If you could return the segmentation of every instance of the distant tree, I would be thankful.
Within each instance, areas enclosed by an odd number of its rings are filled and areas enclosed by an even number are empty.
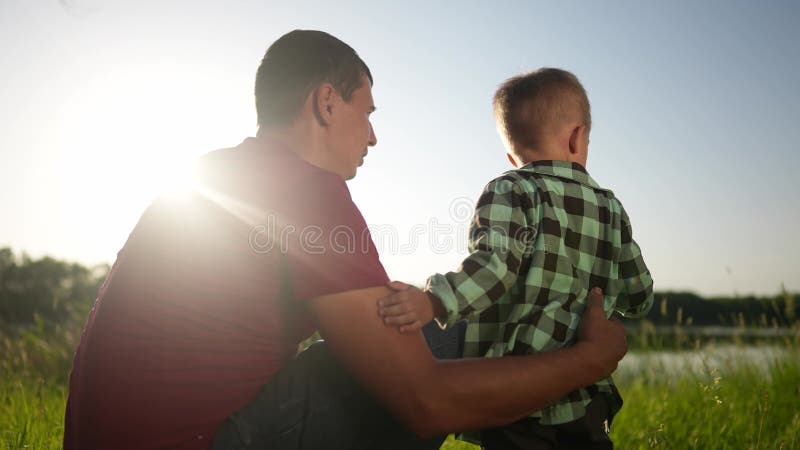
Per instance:
[[[797,295],[784,291],[773,297],[714,297],[705,299],[691,292],[655,292],[655,303],[647,317],[649,321],[657,325],[674,325],[678,324],[704,326],[710,325],[721,326],[791,326],[796,319],[794,309],[794,300]]]
[[[108,270],[108,266],[104,265],[90,268],[79,264],[62,261],[49,257],[34,259],[25,254],[17,257],[10,248],[0,248],[0,322],[12,324],[21,324],[32,323],[37,316],[46,321],[66,321],[79,316],[84,316],[92,304],[100,285]]]

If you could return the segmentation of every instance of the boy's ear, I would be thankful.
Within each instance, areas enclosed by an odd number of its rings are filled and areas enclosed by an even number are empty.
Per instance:
[[[586,133],[588,130],[586,125],[577,125],[572,131],[570,135],[569,142],[569,148],[570,154],[578,154],[583,152],[584,148],[587,144],[586,137]]]
[[[512,155],[511,153],[508,153],[506,154],[509,161],[512,165],[513,167],[518,168],[518,164],[515,159]]]
[[[329,83],[324,83],[312,93],[312,104],[314,115],[321,126],[326,127],[331,124],[334,103],[336,92],[333,86]]]

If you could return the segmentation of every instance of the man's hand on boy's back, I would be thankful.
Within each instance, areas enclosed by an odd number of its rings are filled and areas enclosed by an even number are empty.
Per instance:
[[[592,349],[586,353],[598,357],[593,359],[594,363],[599,370],[609,375],[616,369],[617,363],[627,352],[626,332],[620,321],[615,317],[607,320],[603,307],[603,297],[602,290],[596,287],[590,291],[587,301],[587,306],[582,316],[578,333],[578,342],[574,345]]]
[[[389,282],[388,287],[394,291],[391,295],[378,299],[378,312],[386,325],[397,326],[400,333],[412,332],[420,329],[439,315],[443,313],[443,308],[438,300],[431,297],[420,289],[398,281]]]

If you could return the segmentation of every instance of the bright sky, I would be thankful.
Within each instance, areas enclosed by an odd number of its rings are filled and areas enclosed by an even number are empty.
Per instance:
[[[95,0],[2,0],[0,12],[0,246],[89,263],[112,262],[143,209],[178,166],[195,156],[216,148],[233,146],[256,131],[252,91],[255,70],[268,44],[294,28],[326,30],[355,47],[375,75],[374,95],[379,110],[372,117],[379,141],[350,187],[382,251],[382,259],[391,278],[421,283],[431,272],[452,270],[465,255],[466,214],[485,183],[509,168],[494,128],[489,100],[498,84],[510,76],[546,65],[570,69],[582,80],[592,104],[593,123],[588,170],[599,183],[613,189],[625,206],[658,290],[687,289],[704,294],[775,294],[783,282],[789,290],[800,290],[800,86],[800,3],[791,1],[565,2],[391,2],[323,2]]]

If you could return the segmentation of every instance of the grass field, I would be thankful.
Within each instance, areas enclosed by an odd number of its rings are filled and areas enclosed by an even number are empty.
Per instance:
[[[800,332],[793,336],[763,344],[764,353],[759,347],[738,345],[723,358],[714,357],[714,344],[699,345],[695,350],[671,353],[668,362],[657,360],[636,364],[625,364],[630,360],[666,349],[639,349],[621,364],[615,377],[626,404],[615,420],[612,429],[612,437],[619,449],[792,449],[800,447]],[[61,444],[67,375],[71,361],[71,353],[78,338],[78,332],[58,328],[48,331],[42,325],[29,330],[4,330],[0,340],[0,376],[0,449],[58,449]],[[442,448],[449,450],[478,448],[471,445],[449,439]],[[753,354],[766,353],[767,348],[776,356],[772,358],[755,360]],[[800,331],[796,323],[793,330]]]

